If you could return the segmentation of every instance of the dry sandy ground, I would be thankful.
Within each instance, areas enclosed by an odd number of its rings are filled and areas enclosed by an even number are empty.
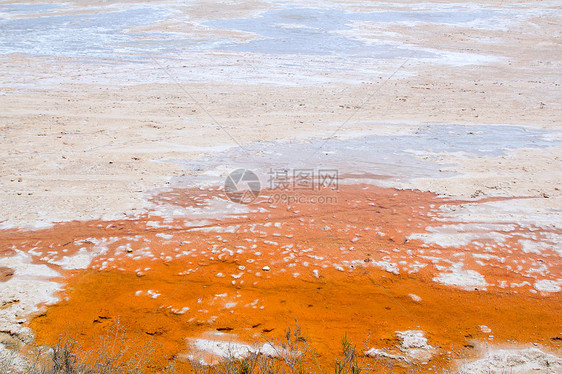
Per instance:
[[[431,22],[381,22],[357,21],[337,33],[372,46],[378,43],[401,47],[410,52],[394,57],[371,59],[356,56],[250,53],[221,47],[220,40],[257,41],[256,33],[210,26],[206,21],[257,16],[261,12],[283,9],[283,5],[271,2],[157,2],[149,2],[154,9],[173,9],[173,15],[147,24],[129,26],[126,33],[139,34],[150,43],[150,33],[168,32],[170,36],[202,41],[196,47],[163,49],[150,56],[135,57],[127,40],[119,47],[126,51],[112,56],[79,55],[51,52],[47,34],[29,55],[14,47],[14,53],[6,53],[12,46],[1,44],[0,68],[0,228],[22,227],[36,229],[74,220],[113,220],[136,217],[149,209],[155,189],[165,187],[176,177],[204,174],[207,170],[186,169],[182,162],[205,159],[226,150],[241,150],[252,142],[345,138],[371,135],[390,136],[414,136],[422,125],[510,125],[542,133],[553,145],[529,148],[524,143],[499,154],[471,156],[461,152],[416,152],[416,157],[435,168],[436,176],[379,182],[385,187],[412,188],[473,202],[483,197],[515,197],[520,199],[462,206],[454,211],[441,212],[446,219],[460,224],[517,222],[526,228],[539,227],[550,233],[545,245],[560,253],[562,194],[559,190],[562,170],[562,89],[561,2],[475,1],[461,6],[463,12],[472,9],[507,12],[508,16],[463,23]],[[302,7],[346,10],[355,12],[449,10],[456,5],[445,2],[418,3],[406,0],[387,4],[364,1],[299,2]],[[74,1],[50,15],[72,16],[135,8],[138,3]],[[463,243],[464,237],[443,228],[420,238],[429,243]],[[550,291],[560,289],[559,256],[550,276]],[[219,181],[235,166],[228,160],[216,173]],[[30,15],[5,12],[5,19],[24,19]],[[23,268],[49,276],[49,267]],[[498,144],[511,144],[509,136],[497,139]],[[439,172],[455,171],[442,178]],[[5,253],[13,254],[7,241]]]
[[[1,57],[0,125],[1,205],[2,219],[6,225],[33,225],[55,221],[121,216],[143,209],[143,194],[156,186],[164,185],[169,178],[184,173],[182,166],[164,161],[197,158],[217,147],[230,146],[263,140],[332,136],[336,125],[347,123],[335,134],[409,131],[413,125],[429,123],[458,124],[508,124],[538,127],[558,131],[562,115],[560,77],[561,64],[559,18],[534,16],[489,29],[455,25],[401,24],[367,24],[354,31],[366,39],[400,41],[422,48],[431,48],[460,55],[451,61],[409,59],[382,60],[379,65],[349,72],[349,76],[322,64],[308,63],[306,56],[297,85],[283,86],[292,80],[273,62],[286,56],[266,56],[264,61],[246,54],[203,52],[199,67],[190,57],[185,64],[181,61],[151,60],[141,64],[82,64],[74,59],[14,55]],[[470,169],[468,176],[453,180],[421,182],[419,187],[442,192],[470,196],[485,179],[492,185],[514,180],[523,182],[500,193],[527,195],[532,187],[555,197],[560,167],[560,147],[550,149],[511,153],[506,165],[498,157],[464,165],[459,158],[460,170]],[[180,8],[194,18],[192,22],[172,26],[190,35],[198,30],[193,24],[201,17],[234,17],[268,8],[267,4],[236,6],[196,4]],[[518,9],[554,9],[555,3],[523,4]],[[234,58],[251,63],[249,79],[243,77],[250,65],[231,65]],[[471,57],[462,53],[484,56],[483,61],[472,65]],[[272,84],[260,84],[261,77],[273,76]],[[214,69],[224,63],[225,73],[205,71]],[[194,76],[210,82],[191,82]],[[515,173],[510,165],[526,169]],[[378,9],[374,3],[363,10]],[[385,124],[375,128],[365,123]],[[481,1],[483,7],[495,6]],[[504,2],[500,9],[512,5]],[[180,80],[181,88],[172,79]]]

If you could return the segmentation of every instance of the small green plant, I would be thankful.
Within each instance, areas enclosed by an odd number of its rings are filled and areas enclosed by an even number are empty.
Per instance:
[[[356,350],[356,346],[352,342],[347,339],[347,335],[346,333],[342,339],[342,344],[343,360],[336,359],[335,366],[335,374],[361,374],[361,369],[358,364],[357,359]]]
[[[252,372],[248,359],[245,359],[241,361],[238,368],[238,374],[251,374]]]

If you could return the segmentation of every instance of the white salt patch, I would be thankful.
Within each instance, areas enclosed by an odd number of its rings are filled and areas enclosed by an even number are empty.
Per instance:
[[[399,275],[399,269],[396,263],[393,263],[385,261],[373,261],[370,263],[374,266],[375,266],[379,267],[388,272],[397,275]]]
[[[262,354],[270,356],[278,356],[278,349],[274,347],[269,343],[266,343],[260,347],[254,347],[247,344],[236,342],[205,339],[194,339],[191,344],[197,350],[211,355],[217,357],[226,358],[241,359],[253,353]],[[202,360],[200,361],[204,364],[212,364],[212,362],[206,362]]]
[[[401,360],[408,363],[421,361],[423,365],[430,360],[435,350],[433,346],[429,345],[424,332],[417,330],[408,330],[406,331],[397,331],[396,333],[401,342],[401,344],[396,348],[390,349],[391,353],[386,349],[382,349],[372,348],[364,352],[366,356],[378,358],[376,357],[389,358],[395,360]]]
[[[0,265],[14,269],[14,277],[6,282],[0,283],[0,287],[3,284],[7,284],[15,279],[30,279],[51,278],[59,276],[61,275],[59,273],[45,265],[32,264],[32,257],[28,254],[19,250],[16,250],[16,256],[0,258]]]
[[[473,290],[476,288],[482,288],[488,285],[483,276],[477,272],[473,270],[465,270],[462,263],[457,263],[452,266],[449,273],[442,273],[437,276],[433,278],[433,281],[443,284],[447,285],[458,286],[462,287],[467,290]]]
[[[78,253],[73,256],[64,257],[60,260],[56,261],[52,260],[48,262],[61,266],[64,270],[80,269],[84,269],[88,268],[91,262],[99,253],[95,251],[89,252],[84,248],[81,248]]]
[[[23,357],[21,357],[18,353],[8,349],[0,342],[0,366],[3,374],[27,373],[31,366]]]
[[[406,354],[410,358],[419,361],[426,362],[430,360],[433,354],[434,348],[429,344],[424,332],[417,330],[409,330],[405,331],[397,331],[396,334],[402,341],[399,347],[400,350]]]
[[[415,294],[410,294],[408,295],[413,301],[417,302],[421,302],[422,300],[422,298]]]
[[[366,356],[375,358],[379,357],[388,358],[396,360],[400,360],[400,359],[404,360],[406,359],[402,356],[389,353],[382,349],[372,348],[364,352]]]
[[[307,256],[310,258],[312,258],[318,260],[324,260],[324,257],[318,256],[316,256],[308,254]]]
[[[226,227],[220,226],[214,226],[204,227],[194,228],[191,230],[196,231],[209,232],[230,233],[235,233],[240,227],[240,225],[236,225],[232,226],[224,226]]]
[[[484,358],[463,365],[457,372],[457,374],[499,374],[503,373],[518,374],[524,374],[533,372],[540,373],[562,373],[562,359],[557,356],[543,352],[536,348],[528,348],[526,349],[500,350],[492,350],[488,352]]]
[[[513,288],[527,286],[531,286],[530,282],[524,281],[520,283],[519,284],[514,282],[510,284],[510,287]]]
[[[451,211],[447,212],[447,206],[442,207],[444,221],[451,218],[468,222],[473,222],[488,223],[493,226],[501,222],[509,224],[515,222],[524,226],[552,228],[553,227],[558,228],[562,227],[559,217],[559,211],[551,206],[560,204],[560,197],[552,195],[550,199],[539,198],[533,199],[526,198],[503,200],[483,203],[465,204],[461,206],[455,206],[455,211]],[[560,244],[558,249],[562,249],[562,244]],[[556,243],[562,243],[559,241],[552,241]]]
[[[54,223],[45,221],[40,221],[32,223],[22,224],[18,224],[10,223],[7,221],[0,223],[0,230],[5,230],[17,228],[17,229],[28,230],[41,230],[50,228],[54,226]]]
[[[173,238],[173,235],[169,234],[159,233],[154,236],[159,237],[164,239],[168,239],[168,240]]]
[[[0,282],[0,305],[5,306],[0,309],[0,331],[8,332],[16,335],[24,341],[29,343],[33,339],[33,335],[30,329],[21,324],[25,321],[24,317],[39,310],[37,305],[41,303],[50,304],[55,304],[58,300],[54,295],[57,291],[60,291],[60,284],[47,280],[61,275],[46,265],[32,264],[32,259],[30,255],[16,249],[16,256],[0,258],[0,266],[8,267],[14,270],[14,276],[5,282]]]
[[[492,331],[488,326],[484,325],[480,325],[480,330],[484,333],[491,333]]]
[[[513,225],[499,224],[491,224],[461,223],[459,224],[451,224],[427,228],[428,233],[415,233],[408,236],[408,239],[418,239],[430,244],[435,244],[444,247],[455,247],[468,245],[475,240],[489,239],[499,243],[504,243],[508,235],[499,232],[501,231],[506,232],[513,230]]]
[[[521,244],[523,252],[526,253],[532,253],[541,254],[545,249],[550,248],[551,248],[551,246],[545,243],[531,240],[526,240],[522,239],[518,241]]]
[[[494,255],[486,254],[482,254],[474,253],[471,255],[475,258],[478,258],[488,260],[495,259],[500,260],[500,257]]]
[[[148,221],[146,224],[147,228],[148,227],[158,228],[165,227],[163,226],[157,221]]]
[[[171,311],[175,314],[180,315],[184,314],[191,309],[188,307],[184,307],[180,309],[174,308],[172,308]]]
[[[159,297],[160,295],[161,294],[157,292],[152,290],[148,290],[147,292],[146,290],[146,294],[152,298],[155,299]]]
[[[428,343],[427,339],[424,331],[416,330],[407,330],[405,331],[397,331],[396,333],[398,337],[402,340],[400,348],[405,349],[420,348],[424,348],[428,349],[432,348]]]
[[[560,284],[561,282],[560,281],[546,280],[541,280],[534,283],[534,288],[539,291],[546,292],[560,292],[561,288]]]

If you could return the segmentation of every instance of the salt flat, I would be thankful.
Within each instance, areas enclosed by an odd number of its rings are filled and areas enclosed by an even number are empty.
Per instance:
[[[2,328],[27,342],[34,337],[26,322],[40,302],[59,303],[62,311],[81,304],[64,293],[103,280],[83,277],[91,271],[127,277],[154,273],[154,283],[141,289],[124,281],[122,292],[155,302],[174,293],[164,289],[172,274],[157,264],[177,261],[178,272],[197,282],[219,282],[216,294],[231,294],[250,271],[274,278],[276,293],[287,283],[298,287],[307,282],[346,283],[342,274],[356,274],[357,269],[396,278],[386,285],[399,300],[424,304],[440,316],[439,296],[468,294],[478,308],[460,330],[476,337],[480,325],[491,326],[494,345],[541,343],[546,351],[560,352],[560,346],[546,327],[535,336],[529,326],[510,317],[505,325],[487,308],[498,294],[523,304],[529,321],[550,320],[547,304],[559,309],[562,277],[560,273],[562,118],[560,26],[562,3],[513,1],[429,2],[312,1],[278,2],[268,0],[239,2],[175,1],[127,2],[92,2],[0,1],[0,264],[6,272]],[[229,172],[240,167],[255,171],[261,180],[262,198],[280,196],[267,189],[271,170],[336,169],[341,177],[340,214],[325,206],[277,204],[240,205],[227,200],[222,187]],[[205,298],[206,309],[192,304],[192,295],[169,307],[194,324],[238,323],[224,317],[245,305],[271,308],[279,294],[266,301],[268,285],[254,295],[241,293],[244,303],[229,298],[227,312]],[[406,321],[407,313],[384,331],[386,345],[365,347],[387,359],[405,362],[397,331],[423,331],[432,349],[439,344],[461,344],[461,337],[443,334],[432,320],[422,320],[426,330]],[[45,343],[60,321],[56,310],[47,322],[33,321]],[[329,219],[321,235],[301,236],[298,229],[315,232],[317,223],[292,221],[301,212],[308,219]],[[483,363],[503,365],[511,350],[494,355],[468,353]],[[195,327],[169,339],[207,339],[208,331]],[[390,205],[412,204],[412,212],[376,204],[392,192],[399,195]],[[260,221],[278,213],[279,206],[286,205],[286,217],[267,227]],[[222,258],[236,258],[238,249],[246,262],[222,269]],[[295,313],[313,293],[305,287],[292,306]],[[363,224],[350,219],[357,206],[365,207]],[[417,280],[399,292],[402,274],[411,274]],[[200,239],[193,249],[179,247],[191,234]],[[259,243],[238,243],[241,233],[260,237]],[[433,354],[436,369],[454,361]],[[335,239],[347,241],[343,251],[332,245]],[[357,230],[373,240],[371,244],[348,230]],[[132,232],[103,233],[123,226]],[[524,357],[550,357],[527,350]],[[303,244],[310,239],[312,244],[295,249],[283,246]],[[404,240],[391,249],[386,240]],[[166,352],[184,352],[179,343]],[[271,264],[286,261],[283,272]],[[515,336],[500,332],[512,325]],[[33,282],[45,295],[29,290]],[[289,312],[273,306],[275,316]],[[364,295],[369,291],[359,288],[352,295]],[[216,241],[216,247],[206,247],[205,240]],[[490,321],[476,321],[479,315],[490,317]],[[326,336],[317,337],[333,349]],[[346,251],[361,246],[360,254]],[[195,264],[182,262],[191,255]],[[257,259],[263,252],[269,263]],[[240,338],[251,338],[245,329]]]

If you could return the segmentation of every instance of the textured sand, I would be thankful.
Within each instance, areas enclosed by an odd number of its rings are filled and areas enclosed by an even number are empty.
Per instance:
[[[82,63],[74,58],[18,55],[0,56],[0,108],[0,170],[0,209],[4,225],[39,225],[50,222],[107,217],[117,218],[140,211],[145,205],[143,195],[155,186],[164,186],[171,177],[184,174],[181,166],[168,161],[198,158],[218,147],[243,145],[253,141],[331,136],[336,128],[346,123],[334,136],[382,131],[368,125],[376,121],[392,132],[408,131],[417,124],[510,124],[560,130],[561,103],[559,18],[542,14],[557,7],[554,3],[513,4],[477,2],[473,6],[517,12],[518,16],[501,23],[454,25],[403,22],[386,24],[359,23],[345,33],[366,41],[381,40],[437,50],[444,56],[438,59],[391,59],[365,63],[353,58],[338,59],[284,55],[251,55],[247,53],[207,51],[175,54],[141,62],[113,61]],[[491,192],[480,185],[510,185],[499,192],[510,195],[560,195],[556,187],[560,165],[560,147],[512,152],[507,156],[464,162],[462,156],[442,155],[444,164],[452,161],[461,174],[457,178],[416,182],[412,185],[442,193],[469,196],[479,189]],[[182,32],[188,39],[201,29],[220,33],[207,38],[235,37],[234,33],[201,25],[204,20],[246,17],[278,6],[262,2],[227,5],[196,2],[190,5],[167,4],[179,13],[175,17],[150,26],[149,30]],[[344,9],[413,11],[421,7],[404,2],[391,8],[364,3],[338,3]],[[89,2],[77,2],[72,9],[57,10],[57,14],[104,12]]]

